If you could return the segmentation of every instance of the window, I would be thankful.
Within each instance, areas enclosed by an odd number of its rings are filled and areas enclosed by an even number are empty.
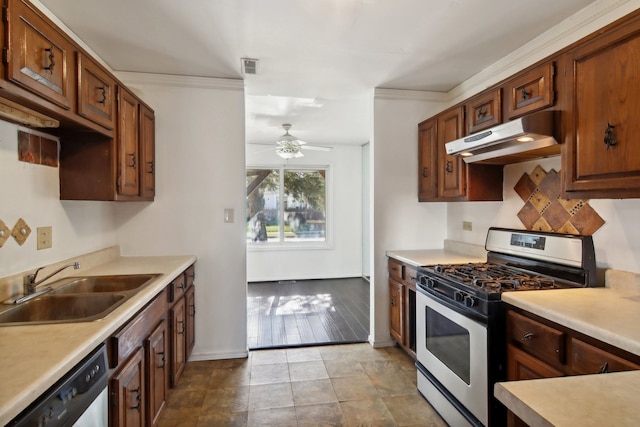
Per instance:
[[[327,200],[326,184],[327,168],[316,168],[310,169],[281,167],[279,168],[252,168],[246,170],[247,200],[247,241],[252,244],[279,244],[321,242],[326,242],[326,224]]]

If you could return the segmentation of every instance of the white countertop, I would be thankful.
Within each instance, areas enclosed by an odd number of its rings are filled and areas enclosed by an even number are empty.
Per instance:
[[[420,266],[450,263],[486,262],[486,250],[482,246],[447,240],[445,240],[443,249],[398,250],[390,250],[386,251],[386,255],[397,260],[416,267]]]
[[[531,426],[640,426],[640,407],[637,400],[640,395],[640,371],[597,375],[588,375],[497,383],[494,392],[496,397],[512,411]],[[504,293],[501,298],[507,303],[632,353],[640,355],[640,287],[622,289],[606,288],[567,289],[540,292],[530,291]]]
[[[196,261],[195,256],[168,256],[164,257],[120,257],[69,276],[157,273],[162,275],[124,303],[106,317],[98,321],[49,325],[7,326],[0,327],[0,404],[0,425],[5,425],[72,368],[95,348],[103,342],[185,269]]]

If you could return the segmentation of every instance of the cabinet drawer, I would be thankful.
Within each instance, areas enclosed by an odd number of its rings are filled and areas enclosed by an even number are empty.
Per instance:
[[[171,303],[175,302],[183,296],[186,288],[185,278],[185,274],[181,274],[175,278],[168,286],[168,302]]]
[[[467,111],[467,134],[472,134],[496,125],[502,123],[502,115],[501,88],[482,95],[467,102],[465,106],[465,111]]]
[[[389,258],[388,263],[388,273],[390,277],[398,281],[404,281],[404,267],[402,263],[394,259]]]
[[[507,332],[509,342],[540,359],[552,364],[563,364],[565,356],[564,341],[565,334],[558,330],[543,324],[537,321],[521,315],[512,311],[508,311],[507,316]]]
[[[591,374],[635,370],[640,369],[640,365],[634,363],[611,353],[586,343],[573,337],[571,340],[570,360],[572,370],[577,374]]]
[[[408,265],[404,265],[404,283],[410,287],[415,288],[415,286],[417,279],[417,268]]]
[[[195,278],[195,265],[190,265],[192,266],[188,267],[184,274],[185,274],[185,289],[189,288],[189,287],[193,286]]]
[[[552,106],[554,102],[554,91],[553,86],[554,66],[553,61],[538,67],[515,78],[507,83],[505,87],[505,91],[507,98],[508,118],[512,119],[528,113]]]
[[[165,291],[163,290],[158,296],[133,318],[125,327],[109,338],[109,364],[110,368],[114,368],[128,358],[131,353],[135,350],[162,318],[166,316],[167,309]]]

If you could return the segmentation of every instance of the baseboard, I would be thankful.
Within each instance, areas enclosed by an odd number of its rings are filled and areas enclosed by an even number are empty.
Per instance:
[[[197,361],[216,360],[229,359],[248,358],[248,351],[243,351],[241,352],[218,353],[216,352],[206,352],[194,353],[189,357],[189,361]]]

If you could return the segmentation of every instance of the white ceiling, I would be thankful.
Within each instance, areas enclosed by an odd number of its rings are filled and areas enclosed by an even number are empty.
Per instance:
[[[259,58],[258,75],[246,77],[247,142],[271,142],[282,134],[281,123],[293,123],[292,134],[313,144],[361,144],[367,142],[372,128],[372,97],[374,88],[438,91],[447,91],[587,5],[594,0],[178,0],[40,0],[47,7],[116,71],[124,71],[241,79],[241,57]]]

